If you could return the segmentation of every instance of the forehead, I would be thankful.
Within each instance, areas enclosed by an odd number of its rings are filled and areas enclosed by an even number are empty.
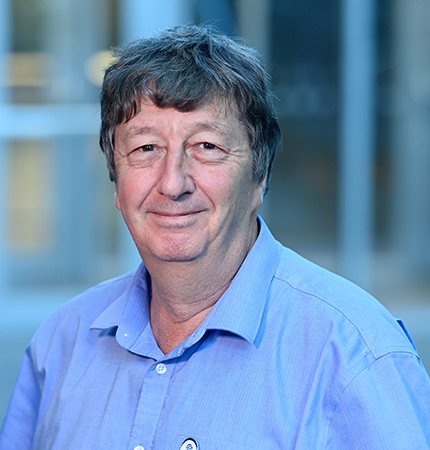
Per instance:
[[[182,112],[175,108],[171,107],[160,107],[149,101],[141,100],[134,116],[116,126],[116,134],[120,134],[125,138],[130,138],[137,134],[144,134],[166,130],[173,131],[179,129],[192,133],[202,131],[210,131],[225,135],[234,134],[238,137],[246,134],[243,126],[239,120],[235,109],[224,102],[215,102],[204,105],[191,111]]]

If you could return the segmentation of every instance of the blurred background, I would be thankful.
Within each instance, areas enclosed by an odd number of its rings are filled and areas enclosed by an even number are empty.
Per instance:
[[[114,193],[98,143],[99,114],[98,99],[102,70],[109,61],[111,47],[176,24],[210,22],[231,35],[240,36],[261,52],[271,75],[283,134],[283,149],[276,160],[270,191],[261,212],[276,237],[286,245],[322,265],[355,281],[373,294],[407,324],[428,370],[430,365],[430,2],[423,0],[300,0],[109,0],[0,0],[0,421],[2,420],[25,347],[38,326],[54,309],[85,288],[137,266],[139,260],[114,204]]]

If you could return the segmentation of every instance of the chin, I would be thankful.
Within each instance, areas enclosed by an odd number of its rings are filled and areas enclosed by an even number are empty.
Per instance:
[[[162,255],[158,257],[159,260],[166,263],[187,263],[195,261],[199,258],[189,255]]]
[[[149,249],[152,257],[164,262],[191,262],[196,260],[200,258],[205,252],[205,246],[192,245],[187,245],[183,242],[164,242],[158,247],[153,247]]]
[[[154,257],[160,261],[164,262],[181,263],[190,262],[198,260],[200,255],[198,254],[187,252],[167,252],[161,253],[152,253],[153,257]]]

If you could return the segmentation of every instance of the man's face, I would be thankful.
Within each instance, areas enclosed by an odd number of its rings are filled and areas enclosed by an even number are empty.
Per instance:
[[[208,106],[189,112],[180,112],[173,108],[160,108],[150,103],[142,102],[138,113],[131,120],[115,127],[115,165],[117,173],[116,204],[121,211],[142,258],[146,262],[154,258],[159,261],[169,261],[222,260],[229,252],[246,251],[256,230],[256,209],[261,203],[261,193],[264,186],[258,184],[253,180],[252,155],[248,137],[243,126],[234,114],[226,112],[226,108]]]

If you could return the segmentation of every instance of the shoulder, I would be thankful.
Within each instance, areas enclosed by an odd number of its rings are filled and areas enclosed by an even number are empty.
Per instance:
[[[61,306],[43,322],[36,332],[30,344],[30,349],[32,353],[40,359],[45,353],[52,352],[53,347],[60,346],[64,351],[66,347],[72,346],[78,340],[83,337],[89,332],[91,325],[99,315],[122,297],[128,290],[133,280],[134,272],[130,272],[115,278],[104,281],[84,291],[68,301]]]
[[[132,282],[135,272],[130,272],[120,276],[106,280],[98,284],[87,289],[70,300],[60,307],[48,320],[48,322],[57,320],[65,315],[68,319],[75,317],[87,321],[92,321],[104,310],[126,292]]]
[[[289,307],[293,313],[307,319],[311,317],[315,319],[312,323],[325,334],[329,334],[345,345],[353,345],[352,341],[361,345],[364,353],[370,353],[375,359],[391,352],[408,352],[417,355],[414,345],[401,322],[396,319],[382,304],[371,295],[350,281],[315,264],[302,257],[291,250],[283,248],[279,265],[274,278],[274,285],[279,287],[284,296],[288,298]]]

